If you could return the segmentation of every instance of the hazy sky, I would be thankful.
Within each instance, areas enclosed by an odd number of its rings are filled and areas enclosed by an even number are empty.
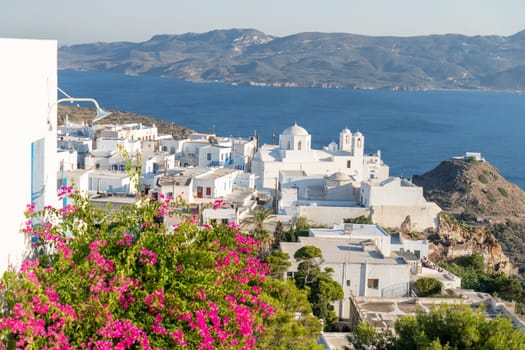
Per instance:
[[[0,0],[0,37],[38,38],[57,39],[60,45],[100,41],[145,41],[155,34],[178,34],[188,32],[204,32],[214,29],[239,28],[254,28],[275,36],[282,36],[305,31],[340,32],[370,35],[386,35],[401,36],[452,33],[471,35],[485,34],[509,35],[525,29],[525,0],[325,0],[119,0]]]

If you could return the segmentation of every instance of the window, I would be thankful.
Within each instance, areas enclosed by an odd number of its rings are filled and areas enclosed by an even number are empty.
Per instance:
[[[300,140],[298,143],[298,150],[301,150],[302,148],[302,143]]]
[[[346,285],[349,286],[351,285],[351,280],[346,280]]]
[[[351,160],[347,160],[347,168],[351,168]]]
[[[206,196],[211,196],[211,187],[206,187]]]
[[[207,153],[207,157],[206,155],[207,158],[206,158],[209,162],[211,159],[211,153]]]
[[[44,208],[45,177],[44,168],[45,170],[45,139],[43,138],[31,143],[31,203],[35,205],[38,210]]]
[[[379,289],[379,280],[377,279],[368,279],[368,280],[367,284],[368,288],[375,289]]]
[[[294,278],[294,272],[290,271],[288,271],[287,274],[287,278]]]
[[[359,137],[357,140],[357,147],[359,147],[359,149],[362,145],[361,139]]]
[[[224,218],[222,219],[221,220],[222,224],[224,224],[224,225],[228,224],[229,220]]]

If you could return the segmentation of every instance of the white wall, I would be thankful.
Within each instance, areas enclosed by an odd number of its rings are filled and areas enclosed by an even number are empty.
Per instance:
[[[342,222],[346,218],[352,218],[360,216],[368,216],[370,212],[369,209],[360,207],[347,207],[325,206],[298,206],[297,216],[305,217],[313,224],[331,226],[336,223]]]
[[[26,205],[32,201],[32,160],[32,143],[41,139],[43,161],[37,175],[33,174],[33,183],[40,180],[39,186],[42,200],[41,204],[58,205],[56,193],[57,170],[56,133],[57,127],[56,112],[57,86],[57,42],[53,40],[0,39],[0,111],[3,122],[9,123],[9,127],[2,129],[4,134],[0,138],[0,158],[4,164],[15,165],[10,169],[1,169],[0,178],[3,189],[2,214],[2,243],[0,247],[0,273],[6,270],[9,264],[17,267],[27,249],[26,238],[20,231],[21,225],[25,219],[23,215]],[[10,134],[13,130],[17,131],[15,138]]]
[[[411,230],[423,231],[428,228],[437,228],[438,224],[438,216],[441,211],[438,205],[432,202],[417,204],[403,206],[397,205],[374,206],[370,208],[372,222],[379,224],[384,227],[399,228],[401,224],[407,216],[410,216],[411,222]]]
[[[94,171],[89,174],[89,191],[94,192],[126,193],[136,193],[136,189],[134,183],[129,175],[120,175],[115,172],[115,176],[108,175],[108,172],[100,172]]]
[[[57,167],[60,173],[61,167],[62,167],[64,171],[69,170],[73,170],[77,169],[78,157],[78,153],[75,151],[63,150],[59,150],[57,153]]]

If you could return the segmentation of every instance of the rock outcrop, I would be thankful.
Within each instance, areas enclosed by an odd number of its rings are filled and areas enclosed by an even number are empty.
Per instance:
[[[525,192],[502,177],[497,169],[486,161],[480,161],[470,158],[452,159],[441,162],[436,168],[420,176],[413,176],[414,184],[424,187],[424,195],[427,200],[436,202],[444,211],[437,231],[432,237],[431,258],[436,261],[450,261],[456,258],[476,253],[482,255],[489,269],[495,272],[513,273],[523,273],[525,264],[525,244],[522,233],[525,228]]]
[[[443,214],[440,218],[439,228],[437,232],[432,238],[430,246],[430,259],[433,261],[450,261],[463,256],[469,256],[475,254],[479,254],[483,256],[486,265],[489,271],[511,274],[515,273],[513,266],[495,237],[487,227],[483,226],[470,226],[462,222],[456,220],[447,214]]]

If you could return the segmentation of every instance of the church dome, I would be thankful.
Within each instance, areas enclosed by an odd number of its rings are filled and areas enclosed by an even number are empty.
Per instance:
[[[347,128],[346,128],[342,130],[341,133],[342,134],[351,134],[351,131]]]
[[[358,137],[362,137],[363,136],[361,132],[357,131],[354,136]]]
[[[294,125],[286,129],[282,132],[282,135],[299,136],[308,136],[309,134],[306,129],[297,125],[297,123],[294,124]]]

